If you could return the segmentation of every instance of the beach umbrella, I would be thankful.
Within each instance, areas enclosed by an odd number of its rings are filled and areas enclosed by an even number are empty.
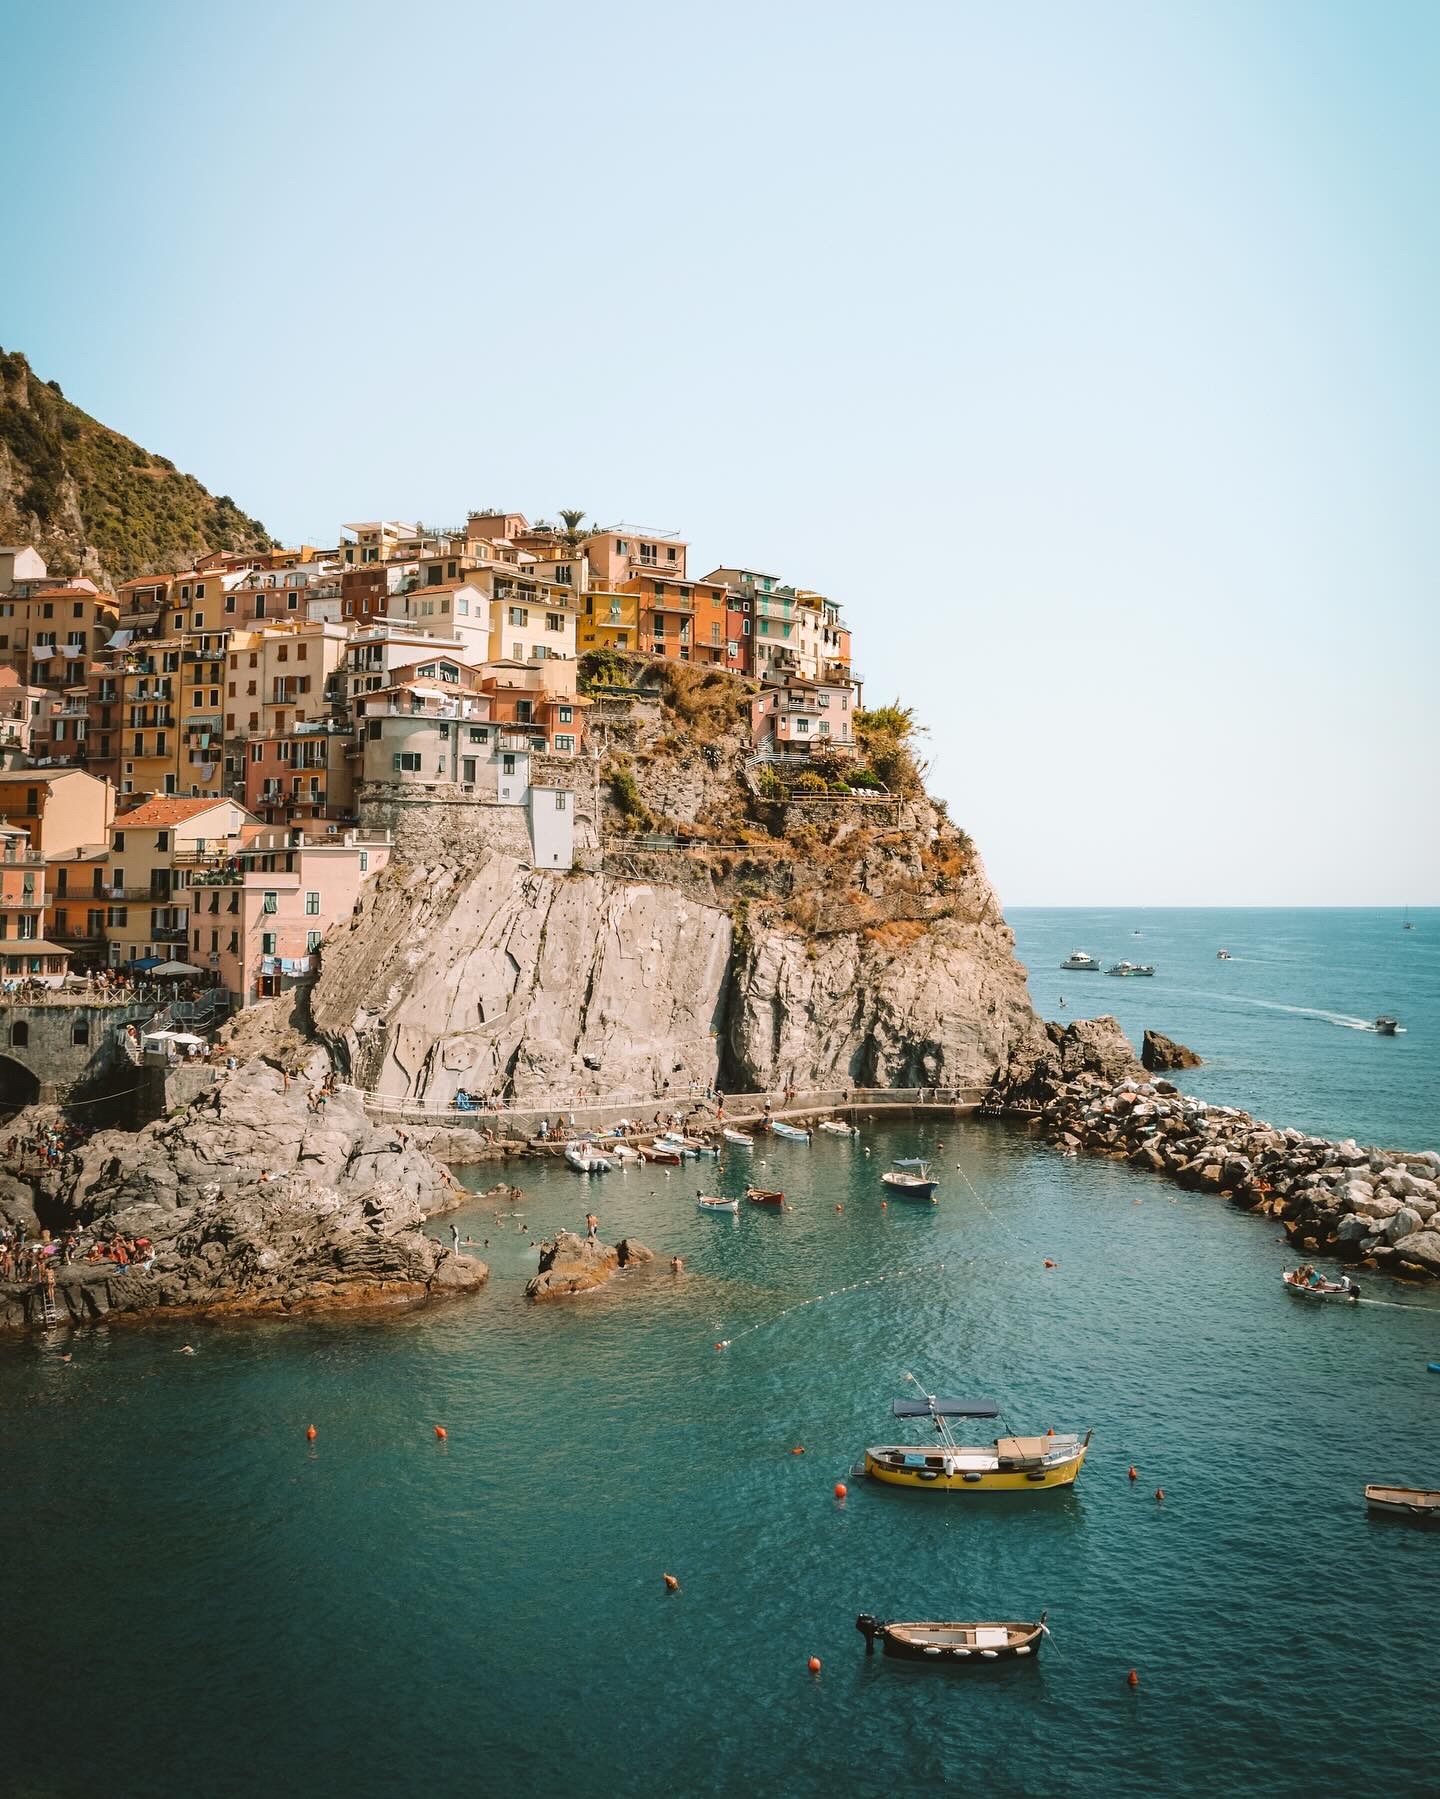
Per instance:
[[[180,961],[168,961],[154,965],[151,971],[156,977],[173,978],[201,975],[204,971],[195,965]]]

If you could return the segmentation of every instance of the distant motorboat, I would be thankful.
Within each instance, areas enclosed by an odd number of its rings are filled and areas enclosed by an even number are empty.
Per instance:
[[[1111,976],[1129,977],[1134,976],[1153,977],[1156,971],[1154,965],[1138,965],[1122,960],[1104,971]]]
[[[1217,960],[1229,960],[1233,959],[1230,952],[1226,949],[1222,948],[1217,951]]]
[[[1361,1296],[1360,1286],[1347,1274],[1334,1281],[1312,1276],[1313,1270],[1296,1269],[1282,1273],[1282,1278],[1288,1290],[1309,1300],[1349,1302],[1358,1302]]]
[[[1392,1036],[1396,1035],[1400,1028],[1396,1018],[1386,1015],[1381,1015],[1375,1019],[1374,1029],[1377,1034]]]
[[[1060,966],[1062,970],[1099,972],[1101,966],[1098,960],[1079,949],[1073,949],[1068,957]]]

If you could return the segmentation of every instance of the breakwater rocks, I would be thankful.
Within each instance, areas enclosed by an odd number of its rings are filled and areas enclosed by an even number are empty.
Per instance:
[[[652,1262],[653,1252],[640,1243],[625,1238],[613,1245],[562,1230],[540,1249],[539,1272],[525,1285],[526,1298],[545,1300],[586,1292],[604,1286],[624,1269]]]
[[[1110,1080],[1084,1073],[1062,1086],[1042,1108],[1040,1128],[1060,1148],[1112,1156],[1171,1178],[1184,1187],[1217,1193],[1239,1206],[1278,1218],[1297,1249],[1310,1253],[1328,1250],[1349,1261],[1363,1261],[1397,1274],[1440,1276],[1440,1154],[1365,1148],[1352,1141],[1334,1142],[1292,1129],[1278,1129],[1242,1111],[1186,1096],[1167,1081]]]
[[[74,1260],[56,1268],[53,1297],[44,1280],[0,1286],[0,1330],[135,1314],[279,1315],[399,1304],[476,1292],[489,1276],[485,1264],[442,1247],[423,1231],[424,1218],[446,1208],[460,1189],[447,1170],[398,1131],[368,1122],[359,1096],[342,1091],[319,1103],[319,1088],[255,1061],[229,1074],[177,1116],[132,1133],[108,1130],[93,1137],[60,1175],[35,1187],[35,1217],[57,1239],[75,1233]],[[117,1238],[123,1241],[125,1263],[112,1258]]]
[[[1164,1072],[1201,1066],[1203,1058],[1185,1046],[1153,1030],[1145,1029],[1142,1040],[1141,1061],[1144,1068],[1152,1072]]]

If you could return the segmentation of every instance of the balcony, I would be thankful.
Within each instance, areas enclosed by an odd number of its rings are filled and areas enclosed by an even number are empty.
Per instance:
[[[152,941],[162,943],[186,944],[189,939],[189,925],[152,926],[149,931],[149,936]]]
[[[38,897],[32,893],[18,896],[0,894],[0,907],[7,910],[36,911],[42,910],[45,904],[44,896]]]
[[[7,847],[0,854],[0,866],[44,867],[44,857],[32,848],[14,849]]]

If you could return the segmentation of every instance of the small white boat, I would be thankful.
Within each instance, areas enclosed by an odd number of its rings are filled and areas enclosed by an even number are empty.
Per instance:
[[[1226,949],[1222,948],[1217,951],[1217,960],[1232,960],[1231,953]]]
[[[722,1138],[730,1144],[747,1149],[754,1149],[754,1137],[744,1132],[730,1127],[722,1127]]]
[[[858,1138],[859,1132],[857,1127],[839,1120],[824,1120],[819,1123],[817,1127],[819,1131],[830,1135],[847,1138]]]
[[[1099,961],[1080,949],[1073,949],[1069,956],[1060,966],[1062,970],[1073,971],[1089,971],[1098,972],[1100,968]]]
[[[1377,1034],[1392,1036],[1396,1035],[1400,1029],[1398,1020],[1388,1015],[1381,1015],[1375,1019],[1374,1029]]]
[[[699,1153],[699,1146],[691,1140],[676,1132],[665,1132],[654,1138],[657,1149],[672,1151],[683,1159],[694,1159]]]
[[[785,1139],[808,1142],[811,1140],[811,1132],[807,1129],[798,1128],[780,1121],[773,1121],[770,1128],[773,1134]]]
[[[590,1140],[580,1140],[565,1144],[563,1153],[566,1161],[573,1169],[584,1174],[591,1174],[609,1172],[612,1166],[609,1156]]]
[[[1122,960],[1106,970],[1107,975],[1125,977],[1138,976],[1153,977],[1155,973],[1155,965],[1136,965],[1126,960]]]
[[[703,1211],[714,1213],[739,1213],[739,1200],[699,1194],[696,1200],[697,1208]]]
[[[922,1158],[896,1159],[891,1170],[882,1175],[882,1183],[892,1190],[907,1196],[932,1198],[939,1183],[937,1179],[931,1176],[928,1163]]]
[[[1288,1290],[1308,1300],[1354,1302],[1361,1298],[1360,1285],[1347,1274],[1334,1281],[1314,1276],[1313,1269],[1301,1268],[1281,1274]]]
[[[628,1145],[621,1143],[616,1145],[607,1152],[613,1161],[627,1165],[638,1165],[642,1163],[643,1159],[638,1150]]]

